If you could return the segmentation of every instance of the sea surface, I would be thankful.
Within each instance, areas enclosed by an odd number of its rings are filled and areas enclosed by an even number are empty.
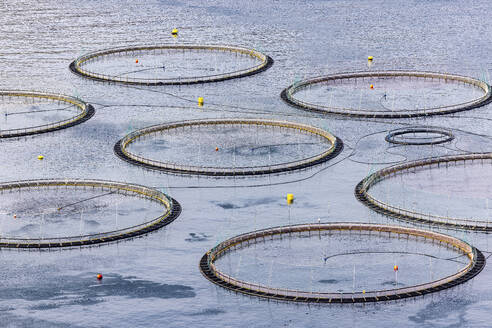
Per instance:
[[[199,273],[198,263],[203,254],[217,243],[235,235],[257,229],[297,223],[350,221],[405,225],[372,212],[354,198],[354,186],[367,175],[389,165],[426,157],[492,151],[492,104],[457,114],[412,119],[354,119],[310,113],[286,105],[279,96],[283,89],[301,79],[332,73],[368,70],[367,56],[375,57],[371,70],[415,70],[457,73],[490,82],[492,71],[492,3],[488,0],[466,1],[462,0],[258,1],[154,1],[103,0],[97,1],[9,0],[0,2],[0,89],[35,90],[76,96],[95,106],[96,115],[83,124],[52,133],[0,141],[0,181],[52,178],[85,178],[121,181],[159,188],[180,202],[184,210],[177,220],[159,231],[138,239],[97,247],[66,250],[38,251],[0,250],[0,327],[423,327],[488,327],[492,318],[492,270],[488,265],[474,280],[450,290],[404,301],[361,305],[302,305],[262,300],[229,292],[212,284]],[[325,128],[345,142],[343,152],[323,165],[287,174],[246,178],[211,178],[173,175],[143,169],[120,160],[113,152],[114,143],[131,131],[154,124],[185,120],[237,117],[289,120]],[[177,43],[225,44],[257,49],[274,58],[274,65],[266,71],[249,77],[216,83],[185,86],[135,87],[89,81],[71,73],[67,66],[76,58],[88,52],[115,47]],[[490,166],[466,165],[452,172],[472,176],[468,194],[458,187],[467,178],[451,178],[443,173],[411,175],[403,187],[395,183],[389,193],[383,184],[380,194],[405,205],[425,198],[423,211],[444,214],[455,209],[458,216],[467,216],[463,208],[473,212],[475,203],[481,216],[490,217],[490,170]],[[456,139],[441,145],[396,147],[384,141],[389,130],[415,125],[429,125],[451,129]],[[322,252],[328,245],[300,242],[302,252],[284,246],[281,252],[266,251],[264,259],[257,248],[258,263],[278,261],[278,269],[299,270],[300,257],[310,247],[320,254],[317,265],[323,262]],[[344,281],[341,287],[351,289],[352,267],[344,261],[342,273],[317,272],[315,284],[308,271],[298,275],[304,281],[295,281],[295,288],[336,285],[336,280]],[[420,104],[432,95],[432,104],[469,99],[470,94],[453,94],[454,87],[435,88],[429,91],[419,85],[414,96],[424,100],[413,102],[408,89],[399,103],[408,106]],[[492,238],[486,234],[431,228],[468,241],[489,256],[492,251]],[[393,271],[393,261],[377,260],[378,265],[356,275],[371,280]],[[286,286],[292,277],[283,273],[262,279],[278,286]],[[188,74],[195,64],[198,74],[204,74],[197,54],[185,68]],[[461,190],[452,205],[444,190]],[[417,280],[425,279],[429,264],[424,260]],[[226,66],[232,59],[218,61],[206,57],[203,62]],[[346,101],[364,108],[366,97]],[[135,70],[133,58],[118,65],[128,65],[127,73]],[[33,195],[19,193],[30,209]],[[295,202],[289,208],[285,199],[288,193],[294,194]],[[254,269],[254,258],[251,264],[231,271]],[[404,201],[396,196],[407,192],[413,195]],[[205,106],[197,107],[197,97],[204,97]],[[431,276],[440,276],[439,267],[433,266]],[[251,152],[261,162],[266,154]],[[180,30],[177,38],[171,37],[172,28]],[[101,282],[96,279],[98,272],[104,276]],[[406,267],[419,271],[415,263]],[[33,122],[50,120],[49,115]],[[255,277],[246,271],[239,276]],[[3,204],[0,213],[10,211]],[[233,67],[242,67],[243,63],[233,63]],[[13,219],[2,214],[3,221]],[[448,273],[447,265],[440,274]]]

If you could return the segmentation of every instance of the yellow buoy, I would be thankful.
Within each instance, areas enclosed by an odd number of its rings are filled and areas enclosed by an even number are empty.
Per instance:
[[[198,106],[203,106],[204,104],[204,98],[203,97],[199,97],[198,100]]]
[[[361,292],[364,294],[367,292],[364,290]]]
[[[294,195],[292,194],[287,194],[287,204],[289,205],[293,204],[294,200]]]
[[[171,33],[173,37],[177,37],[178,33],[178,29],[174,28]]]
[[[38,156],[37,157],[38,160],[43,160],[44,158],[44,156],[42,155],[40,155]]]
[[[374,89],[374,85],[372,84],[370,84],[370,89]]]
[[[368,61],[372,61],[373,60],[373,56],[368,56]]]

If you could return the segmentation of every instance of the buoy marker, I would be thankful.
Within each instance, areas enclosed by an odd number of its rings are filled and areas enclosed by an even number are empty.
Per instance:
[[[396,273],[398,270],[398,266],[396,265],[394,265],[394,268],[393,268]]]
[[[289,205],[293,204],[294,200],[294,195],[289,193],[288,195],[287,193],[287,204]]]
[[[216,153],[219,149],[217,146],[215,149]]]
[[[374,85],[372,84],[370,84],[370,89],[374,89]]]
[[[171,33],[173,37],[177,37],[178,35],[178,29],[176,28],[174,28]]]
[[[38,155],[37,158],[39,160],[43,160],[44,158],[44,156],[42,155]]]
[[[135,63],[137,63],[138,65],[139,62],[138,58],[137,60],[136,58]]]
[[[373,56],[368,56],[368,61],[372,61],[373,60]]]
[[[198,100],[198,106],[202,107],[204,104],[204,99],[203,97],[199,97]]]
[[[96,278],[99,280],[102,280],[103,277],[102,274],[97,274]]]

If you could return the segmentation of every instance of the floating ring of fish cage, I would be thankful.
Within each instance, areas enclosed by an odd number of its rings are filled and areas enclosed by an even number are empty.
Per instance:
[[[367,72],[342,73],[318,77],[297,82],[284,89],[281,94],[281,98],[290,105],[305,110],[314,111],[327,114],[335,114],[354,117],[375,118],[406,118],[446,114],[464,111],[483,106],[492,100],[491,86],[485,82],[471,77],[443,73],[412,71],[375,71]],[[453,87],[460,84],[470,87],[474,92],[478,91],[479,96],[464,97],[451,104],[442,104],[438,103],[425,105],[416,104],[412,103],[416,97],[412,88],[404,88],[405,92],[411,93],[404,97],[387,93],[386,87],[379,87],[378,81],[385,84],[390,79],[394,80],[389,87],[399,86],[398,79],[412,83],[418,82],[425,83],[431,83],[438,82],[443,85],[454,83]],[[325,101],[314,101],[301,99],[295,95],[314,87],[328,86],[328,92],[322,88],[322,95],[328,95],[332,88],[341,87],[351,83],[360,89],[360,94],[352,89],[342,94],[341,97],[350,98],[353,103],[348,106],[334,106],[332,96]],[[408,99],[413,105],[406,108],[399,108],[394,106],[396,99]],[[449,98],[438,92],[435,96],[436,101]],[[364,108],[363,102],[370,104],[375,108]],[[450,95],[457,94],[456,90],[452,89]]]
[[[429,127],[409,127],[392,130],[384,139],[389,143],[401,145],[432,145],[444,143],[452,141],[455,138],[452,132],[446,129],[441,128]]]
[[[93,106],[77,98],[63,95],[29,91],[11,90],[0,90],[0,95],[3,105],[1,110],[5,119],[4,127],[10,121],[14,120],[17,126],[10,128],[0,128],[0,138],[7,138],[27,136],[60,130],[80,124],[91,118],[95,112]],[[40,124],[47,120],[41,115],[47,115],[64,116],[61,120],[57,117],[53,122]],[[38,121],[31,126],[24,126],[27,117],[32,120],[32,114],[37,115]],[[31,108],[26,110],[18,108],[27,105]],[[43,109],[38,108],[43,105],[47,107]],[[23,118],[15,120],[15,118],[19,117]],[[12,103],[5,103],[12,101]]]
[[[249,119],[204,119],[169,123],[147,127],[133,132],[118,141],[114,147],[115,154],[122,159],[132,164],[142,166],[146,168],[182,174],[191,174],[215,176],[236,176],[257,175],[286,172],[309,167],[326,161],[338,155],[343,149],[343,143],[340,139],[323,129],[303,124],[284,121]],[[247,127],[253,127],[257,130],[261,128],[276,128],[293,132],[297,135],[304,134],[318,138],[323,144],[327,143],[328,147],[324,147],[322,151],[308,157],[281,163],[275,163],[264,165],[210,166],[184,165],[167,161],[166,162],[147,158],[129,150],[128,147],[133,144],[137,144],[139,139],[158,134],[170,134],[174,131],[197,128],[220,128],[221,126],[242,128]],[[209,147],[215,149],[215,153],[220,153],[219,148]],[[187,137],[186,142],[191,142],[193,138]],[[199,157],[199,153],[193,153],[192,156]],[[234,146],[235,152],[239,151],[239,147]],[[235,139],[229,135],[227,139]]]
[[[6,223],[2,222],[2,234],[0,238],[0,248],[35,249],[41,249],[97,245],[137,237],[157,230],[173,222],[181,212],[181,206],[176,200],[157,190],[140,185],[101,180],[87,180],[69,179],[57,180],[46,179],[42,180],[28,180],[0,183],[0,193],[7,198],[11,192],[14,196],[12,202],[22,207],[26,207],[27,200],[18,201],[22,192],[32,193],[37,192],[43,192],[32,202],[39,202],[41,207],[50,206],[41,210],[37,209],[34,204],[28,204],[26,210],[10,213],[2,213],[2,220],[9,220],[18,225],[22,224],[31,228],[35,219],[39,224],[39,231],[47,224],[52,224],[45,232],[37,231],[38,237],[29,236],[34,232],[30,231],[28,236],[17,236],[5,232]],[[146,201],[152,202],[153,211],[160,214],[153,218],[139,218],[139,222],[134,222],[133,216],[122,226],[118,224],[113,228],[94,233],[80,233],[72,235],[62,236],[54,235],[58,225],[65,224],[69,230],[76,226],[80,216],[80,225],[82,226],[82,220],[91,214],[98,215],[97,220],[103,220],[99,212],[93,214],[97,207],[79,211],[74,218],[74,207],[83,203],[110,196],[119,197],[124,205],[131,197],[135,202]],[[82,193],[90,193],[91,197],[62,205],[48,204],[45,199],[50,192],[66,193],[67,197],[76,197]],[[77,221],[63,222],[65,215],[68,219]],[[4,200],[3,211],[8,210]],[[56,200],[57,204],[61,198],[58,194]],[[139,211],[138,216],[142,216]]]
[[[459,285],[473,278],[484,268],[486,260],[484,256],[478,249],[459,239],[443,234],[419,229],[397,226],[363,223],[326,223],[294,225],[265,229],[238,235],[220,243],[207,252],[200,260],[199,267],[203,276],[216,285],[232,291],[262,298],[291,302],[320,303],[356,303],[398,300],[436,292]],[[388,243],[389,238],[397,242],[402,240],[433,248],[444,247],[451,252],[460,254],[466,261],[460,262],[465,266],[456,268],[456,263],[451,264],[446,273],[440,275],[436,280],[424,278],[425,283],[409,284],[403,287],[396,283],[395,288],[378,290],[362,289],[359,285],[353,289],[349,287],[352,292],[336,291],[319,291],[282,288],[273,287],[271,282],[253,282],[238,278],[239,269],[232,269],[236,263],[224,264],[236,277],[220,269],[220,260],[228,256],[234,258],[239,257],[238,253],[251,246],[255,253],[250,255],[254,264],[259,260],[261,269],[265,267],[258,252],[267,250],[270,243],[285,241],[291,251],[293,246],[289,242],[293,243],[295,239],[305,241],[313,237],[317,243],[324,238],[334,238],[338,236],[343,237],[346,242],[345,246],[354,244],[351,240],[359,238],[382,238]],[[392,262],[384,266],[390,275],[397,275],[398,266]],[[288,280],[291,284],[301,276],[300,270],[290,274]],[[258,274],[256,271],[246,277],[262,280],[267,274]],[[298,262],[292,254],[285,265],[291,266]],[[246,266],[250,263],[243,256],[243,261],[236,260],[238,266]],[[381,252],[385,262],[392,261],[392,255]],[[356,253],[342,253],[329,257],[354,255]],[[342,263],[336,261],[333,270],[338,269]],[[367,255],[372,252],[360,252]],[[282,264],[275,264],[277,269]],[[372,268],[377,264],[371,262]],[[271,255],[273,261],[277,258]],[[274,275],[277,279],[280,273]],[[416,253],[413,255],[424,255]]]
[[[274,64],[272,58],[256,50],[236,46],[220,45],[166,44],[162,45],[141,46],[118,48],[96,51],[80,56],[69,65],[71,71],[80,76],[98,81],[136,85],[156,86],[161,85],[183,85],[223,81],[253,75],[266,70]],[[193,74],[184,74],[193,61],[185,58],[180,60],[170,60],[170,55],[159,57],[165,53],[186,54],[192,54],[197,53],[214,59],[213,61],[194,69]],[[230,62],[239,56],[255,62],[244,65]],[[114,67],[105,67],[112,58],[116,61]],[[227,64],[233,68],[223,70],[217,66]],[[196,70],[211,72],[209,73],[197,74]],[[100,61],[104,60],[101,65],[97,65]],[[222,60],[218,59],[218,56],[223,56]],[[104,69],[110,71],[104,73]]]
[[[355,189],[355,195],[358,200],[371,209],[381,214],[401,220],[422,225],[437,225],[452,229],[462,229],[475,231],[488,232],[492,232],[492,222],[484,219],[476,218],[465,219],[456,217],[422,213],[416,210],[409,210],[396,205],[392,205],[377,199],[368,193],[370,189],[382,181],[397,176],[407,173],[414,173],[424,169],[439,168],[448,168],[454,165],[464,164],[468,162],[488,163],[492,163],[492,153],[477,153],[475,154],[469,154],[448,156],[436,157],[413,161],[388,167],[375,172],[371,174],[358,183]]]

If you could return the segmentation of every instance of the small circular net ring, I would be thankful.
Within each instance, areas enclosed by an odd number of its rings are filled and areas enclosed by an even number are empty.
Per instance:
[[[86,121],[92,117],[95,113],[94,107],[77,98],[58,94],[54,94],[30,91],[12,90],[0,90],[0,97],[3,99],[7,97],[31,100],[55,101],[61,103],[73,105],[79,112],[77,115],[64,120],[41,125],[22,128],[10,129],[0,129],[0,138],[9,138],[33,135],[56,131],[77,125]]]
[[[151,126],[133,132],[121,139],[115,144],[114,149],[115,154],[122,159],[132,164],[142,166],[149,169],[165,171],[173,173],[215,176],[240,176],[269,174],[286,172],[309,167],[322,163],[337,156],[343,149],[343,142],[339,138],[324,130],[311,126],[303,124],[283,121],[252,119],[206,119],[202,120],[194,120],[177,122]],[[202,126],[213,126],[215,125],[253,125],[286,128],[319,136],[330,143],[330,147],[326,150],[314,156],[291,162],[261,166],[241,167],[214,167],[182,165],[178,164],[154,160],[142,157],[128,151],[128,146],[140,138],[152,134],[169,130],[187,127]]]
[[[281,98],[290,105],[305,110],[329,114],[334,114],[346,116],[368,118],[407,118],[448,114],[464,111],[479,107],[492,102],[492,87],[485,82],[469,77],[451,74],[432,72],[410,71],[372,71],[370,72],[364,72],[342,73],[313,78],[305,80],[292,84],[281,92]],[[318,84],[326,82],[333,82],[353,79],[376,78],[390,78],[393,77],[406,77],[418,79],[435,79],[442,80],[446,83],[450,81],[467,84],[482,90],[484,94],[476,99],[462,103],[436,107],[415,109],[416,110],[374,110],[336,107],[306,102],[296,98],[295,94],[302,89]]]
[[[83,180],[73,179],[55,180],[48,179],[44,180],[28,180],[0,183],[0,193],[24,189],[31,190],[35,188],[96,188],[99,190],[109,190],[115,193],[142,198],[158,203],[165,209],[163,214],[157,217],[140,224],[116,230],[92,234],[70,236],[51,238],[39,238],[31,239],[0,236],[0,248],[35,249],[60,248],[95,245],[114,242],[120,240],[129,239],[155,231],[173,222],[181,214],[181,206],[177,201],[161,192],[157,190],[140,185],[101,180]]]
[[[242,47],[225,45],[203,45],[184,44],[180,45],[157,45],[116,48],[92,52],[81,56],[74,60],[69,66],[70,70],[77,75],[94,80],[102,82],[123,83],[121,84],[136,85],[156,86],[167,85],[188,85],[193,84],[217,82],[249,76],[265,71],[272,66],[274,61],[271,57],[256,50]],[[90,71],[83,68],[84,64],[93,60],[113,55],[119,55],[130,52],[154,51],[156,50],[174,50],[178,51],[195,50],[214,52],[220,51],[250,56],[258,60],[259,64],[248,68],[224,73],[190,77],[149,79],[151,78],[134,78],[109,75]]]
[[[448,156],[436,157],[413,161],[402,164],[392,166],[382,169],[371,174],[358,183],[354,191],[356,198],[369,208],[381,214],[395,218],[399,220],[425,225],[437,225],[453,229],[460,229],[484,232],[492,232],[492,222],[480,219],[466,219],[422,213],[405,209],[386,203],[375,198],[369,194],[370,188],[382,181],[382,180],[409,172],[415,172],[416,170],[434,167],[447,167],[452,164],[464,163],[469,162],[478,161],[482,163],[487,162],[492,163],[492,153],[478,153],[474,154],[469,154]]]
[[[199,267],[202,274],[211,282],[232,291],[268,299],[283,301],[313,303],[357,303],[387,301],[419,296],[447,289],[463,283],[473,278],[484,268],[486,260],[484,256],[478,249],[459,239],[447,235],[429,231],[405,227],[375,224],[342,222],[338,223],[307,224],[278,227],[256,231],[239,235],[220,243],[205,254],[200,260]],[[347,293],[333,292],[316,292],[276,288],[254,283],[239,280],[218,270],[215,264],[216,260],[227,253],[256,242],[265,242],[279,235],[286,234],[300,235],[304,234],[312,236],[328,231],[350,231],[379,234],[384,233],[411,236],[428,241],[433,241],[446,244],[464,254],[469,262],[466,267],[455,273],[441,279],[417,285],[394,289]]]
[[[411,127],[407,128],[403,128],[391,131],[386,135],[385,140],[389,143],[401,145],[432,145],[445,143],[454,140],[455,136],[451,131],[444,129],[440,128],[428,127]],[[436,136],[424,136],[427,134],[432,134]],[[420,138],[419,135],[424,135]]]

